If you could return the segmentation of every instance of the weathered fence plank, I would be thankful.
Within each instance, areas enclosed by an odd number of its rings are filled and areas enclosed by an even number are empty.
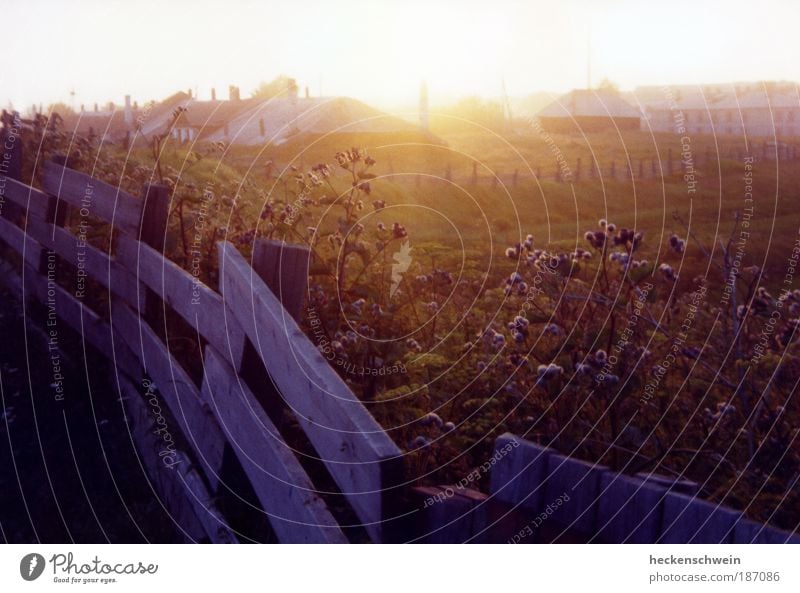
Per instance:
[[[79,209],[86,208],[89,215],[94,216],[114,225],[120,231],[134,235],[138,234],[143,202],[118,188],[80,172],[64,167],[53,162],[46,162],[44,166],[43,188],[49,193],[68,204]]]
[[[240,462],[280,541],[294,543],[347,543],[346,538],[323,501],[316,493],[311,481],[276,428],[248,388],[237,376],[233,368],[210,346],[205,351],[202,396],[216,416],[229,443]]]
[[[492,467],[490,501],[496,501],[522,509],[527,507],[531,512],[541,512],[558,497],[566,493],[571,499],[548,514],[547,526],[550,521],[584,534],[592,541],[618,543],[800,543],[800,534],[782,531],[748,520],[738,511],[668,490],[655,475],[643,475],[642,479],[613,472],[604,467],[569,458],[507,433],[496,439],[495,454],[499,461]],[[497,453],[510,443],[518,444],[506,456],[498,457]],[[678,482],[683,488],[693,484],[685,480]],[[543,489],[545,493],[543,497],[536,494]]]
[[[237,320],[231,316],[225,316],[222,297],[191,274],[160,254],[154,249],[129,237],[120,237],[117,252],[117,260],[123,266],[137,279],[148,287],[162,299],[190,325],[200,333],[217,351],[229,355],[225,358],[234,364],[237,369],[241,363],[244,344],[244,334]],[[143,301],[128,303],[137,308],[143,308]]]
[[[659,543],[730,543],[732,539],[732,532],[736,523],[742,518],[740,512],[689,496],[668,492],[664,499],[664,506],[661,535],[658,540]]]
[[[216,489],[222,463],[225,440],[217,421],[204,403],[197,388],[184,370],[171,355],[169,351],[149,325],[120,300],[112,302],[111,317],[115,337],[122,340],[138,357],[145,372],[158,386],[158,390],[178,423],[182,433],[198,454],[199,460],[212,490]]]
[[[438,486],[434,487],[414,487],[412,494],[423,506],[418,512],[424,517],[421,521],[418,517],[415,522],[419,530],[413,543],[465,543],[486,527],[487,496],[474,490],[456,487]]]
[[[630,477],[612,472],[605,472],[601,477],[596,537],[601,541],[612,543],[654,543],[660,534],[664,498],[666,491]]]
[[[551,454],[548,460],[548,474],[545,487],[544,506],[553,505],[557,499],[568,497],[569,500],[560,505],[553,514],[553,519],[568,527],[589,534],[593,534],[596,524],[600,478],[608,468],[557,454]]]
[[[287,316],[278,300],[233,246],[227,242],[220,242],[220,285],[228,313],[237,318],[245,333],[249,337],[276,385],[334,479],[375,541],[382,541],[385,535],[382,523],[387,502],[385,497],[401,480],[396,474],[399,465],[392,462],[401,458],[401,452],[343,381],[328,364],[314,345],[291,318]]]
[[[84,271],[87,276],[98,282],[107,289],[118,295],[127,302],[135,303],[143,297],[143,292],[139,284],[133,276],[124,268],[102,251],[84,242],[79,244],[79,238],[74,235],[64,228],[50,224],[38,218],[30,218],[27,223],[28,234],[46,248],[55,252],[70,264]]]
[[[800,544],[800,534],[794,534],[767,526],[750,520],[742,519],[736,523],[732,535],[732,543],[749,543],[772,544]]]
[[[156,436],[155,423],[136,387],[127,378],[120,378],[120,391],[130,427],[130,432],[144,468],[166,505],[177,527],[186,535],[189,542],[198,542],[206,535],[211,543],[236,543],[237,539],[215,507],[213,500],[199,476],[186,457],[179,451],[172,467],[167,467],[162,461],[161,453],[164,445]]]
[[[113,362],[117,368],[133,376],[140,372],[140,367],[138,361],[127,347],[114,349],[110,326],[101,317],[63,288],[36,274],[33,268],[29,267],[25,277],[25,286],[28,295],[33,295],[39,302],[46,304],[52,294],[52,305],[58,318],[65,322],[87,342],[101,353],[108,357],[114,353]]]
[[[3,188],[2,197],[19,206],[30,215],[38,216],[44,218],[48,209],[50,197],[46,194],[32,187],[26,185],[7,176]]]
[[[519,505],[537,512],[544,506],[544,485],[547,474],[548,460],[551,450],[507,433],[496,438],[494,453],[498,460],[491,470],[491,491],[498,500],[514,505]]]
[[[0,238],[12,249],[21,255],[27,263],[36,266],[40,260],[42,250],[40,245],[30,237],[26,235],[24,231],[17,226],[6,219],[0,217]]]

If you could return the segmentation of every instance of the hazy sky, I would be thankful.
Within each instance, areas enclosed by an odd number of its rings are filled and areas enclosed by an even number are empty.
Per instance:
[[[762,0],[758,2],[606,0],[602,1],[419,0],[298,0],[226,1],[0,0],[3,27],[0,75],[0,103],[24,109],[34,102],[70,101],[70,90],[75,90],[74,104],[114,101],[120,103],[127,92],[140,101],[162,98],[179,89],[196,88],[203,99],[213,85],[224,98],[229,84],[238,84],[245,96],[262,81],[286,72],[314,94],[346,94],[387,107],[416,101],[421,80],[426,78],[433,103],[469,94],[500,95],[503,78],[510,96],[523,95],[539,90],[560,91],[587,84],[587,41],[591,30],[593,81],[608,77],[626,90],[642,84],[718,82],[775,79],[800,80],[799,1]]]

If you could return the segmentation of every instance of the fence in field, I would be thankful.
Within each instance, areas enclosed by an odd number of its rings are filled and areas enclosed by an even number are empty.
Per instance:
[[[599,162],[591,153],[570,160],[563,156],[559,159],[554,156],[552,162],[544,166],[534,162],[524,169],[496,170],[473,163],[471,171],[453,170],[449,165],[441,172],[432,171],[424,174],[413,174],[409,176],[417,186],[434,183],[455,183],[461,185],[483,185],[513,187],[535,180],[563,183],[592,181],[621,182],[668,179],[694,172],[701,168],[706,169],[706,174],[714,174],[720,160],[734,160],[742,164],[745,158],[752,158],[756,161],[796,162],[800,157],[800,147],[792,144],[763,142],[751,144],[750,151],[730,149],[718,155],[708,149],[682,157],[679,151],[668,150],[658,157],[652,158],[629,157]]]
[[[219,242],[219,291],[207,285],[162,255],[169,210],[168,188],[149,184],[139,198],[70,168],[63,155],[45,164],[41,190],[18,181],[20,158],[0,175],[0,256],[4,261],[0,281],[45,308],[50,345],[56,347],[62,321],[109,361],[141,463],[180,529],[190,541],[235,542],[243,540],[236,527],[243,514],[258,522],[267,517],[266,537],[283,542],[412,541],[544,541],[557,537],[582,541],[788,541],[790,536],[742,519],[739,513],[669,491],[651,481],[621,476],[507,435],[500,438],[486,472],[492,476],[490,496],[462,487],[407,487],[402,453],[298,326],[309,262],[307,249],[275,242],[259,241],[250,263],[228,242]],[[167,339],[167,321],[179,318],[193,329],[202,345],[201,376],[181,366]],[[111,247],[101,250],[88,243],[82,223],[89,217],[106,225]],[[285,439],[287,415],[301,428],[304,446],[295,451]],[[552,512],[557,497],[570,497]],[[153,413],[161,404],[170,413]]]
[[[417,533],[421,542],[488,542],[539,543],[562,542],[632,543],[800,543],[800,526],[791,534],[746,519],[742,512],[694,497],[697,484],[653,475],[627,476],[600,466],[564,456],[550,449],[506,433],[495,441],[489,496],[466,488],[453,487],[417,488],[415,494],[426,516],[420,523],[427,530]]]

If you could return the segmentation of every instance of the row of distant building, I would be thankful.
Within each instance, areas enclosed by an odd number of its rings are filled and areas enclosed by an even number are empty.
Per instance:
[[[610,89],[574,90],[551,103],[535,115],[543,129],[555,133],[588,133],[612,129],[631,130],[651,130],[655,132],[677,132],[689,134],[728,135],[755,137],[777,137],[784,138],[800,136],[800,93],[795,83],[744,83],[736,84],[689,86],[640,87],[631,93],[619,93]]]
[[[164,100],[140,106],[128,96],[121,108],[111,104],[102,109],[97,105],[62,117],[65,130],[111,142],[166,135],[180,142],[218,142],[246,145],[281,144],[295,136],[306,134],[317,135],[336,133],[427,133],[428,118],[427,91],[424,86],[420,97],[419,122],[388,114],[349,97],[311,97],[307,91],[300,97],[295,84],[287,92],[272,98],[242,98],[238,86],[229,86],[227,99],[218,99],[213,88],[208,100],[200,100],[190,91],[178,92]],[[800,95],[794,83],[749,83],[697,86],[642,87],[631,93],[620,93],[610,89],[574,90],[558,98],[532,116],[541,129],[551,133],[566,134],[594,133],[609,130],[639,130],[761,137],[800,137]]]
[[[417,132],[419,127],[401,118],[395,117],[349,97],[311,97],[307,91],[299,97],[296,85],[291,85],[287,92],[275,97],[260,97],[242,98],[239,87],[229,86],[227,99],[218,99],[215,88],[210,90],[210,99],[202,100],[194,96],[191,90],[178,92],[158,103],[153,102],[141,106],[127,95],[122,108],[109,104],[102,109],[96,104],[89,111],[83,105],[78,112],[62,117],[63,130],[109,142],[147,140],[156,135],[164,135],[180,142],[222,142],[227,144],[256,145],[270,143],[278,146],[293,137],[304,134],[320,135],[339,132],[364,133]]]

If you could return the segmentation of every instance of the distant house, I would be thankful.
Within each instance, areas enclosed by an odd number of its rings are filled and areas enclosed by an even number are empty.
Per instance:
[[[647,123],[655,131],[674,132],[681,126],[690,134],[729,135],[756,137],[793,137],[800,136],[800,96],[794,85],[772,85],[754,84],[749,86],[733,85],[711,88],[697,87],[687,90],[667,90],[664,94],[672,95],[645,104]]]
[[[565,133],[596,132],[610,130],[639,130],[641,123],[641,112],[611,90],[597,89],[599,90],[574,90],[560,97],[538,112],[536,117],[542,129],[552,133]]]
[[[140,111],[137,104],[132,104],[129,96],[125,96],[125,105],[121,108],[117,108],[112,102],[103,111],[95,104],[94,109],[87,111],[82,106],[80,112],[65,114],[59,114],[62,118],[61,129],[70,134],[77,134],[104,144],[124,142],[133,133]]]
[[[156,134],[167,134],[176,141],[183,142],[203,141],[220,129],[225,129],[229,122],[258,103],[256,99],[240,99],[238,87],[231,87],[229,100],[216,100],[216,93],[212,90],[212,99],[203,101],[193,98],[191,93],[179,92],[159,103],[142,116],[140,133],[146,137]]]
[[[148,104],[140,109],[126,97],[125,109],[117,109],[111,104],[107,110],[82,111],[65,117],[64,130],[107,142],[133,140],[142,143],[156,136],[168,136],[179,143],[208,142],[222,142],[244,145],[281,144],[298,135],[317,135],[333,133],[351,134],[408,132],[421,133],[418,127],[405,120],[385,113],[354,99],[346,97],[313,98],[308,96],[298,97],[296,91],[273,98],[240,98],[238,87],[231,86],[229,100],[217,100],[213,88],[210,100],[198,100],[189,92],[180,91],[160,102]]]
[[[411,123],[378,110],[352,98],[344,97],[312,98],[291,96],[263,100],[230,121],[226,127],[219,128],[207,137],[209,141],[219,141],[243,145],[253,145],[269,143],[276,145],[284,143],[292,137],[305,134],[318,135],[333,133],[374,133],[419,132],[419,128]]]

